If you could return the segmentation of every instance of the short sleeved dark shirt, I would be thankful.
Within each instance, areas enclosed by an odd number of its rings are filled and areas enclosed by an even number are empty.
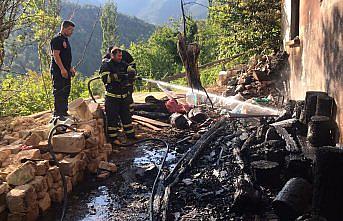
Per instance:
[[[67,71],[69,71],[71,67],[72,59],[71,47],[69,43],[68,38],[59,33],[59,34],[54,37],[51,41],[50,43],[51,49],[51,53],[53,53],[53,50],[58,50],[60,51],[60,55],[62,62],[63,65]],[[51,69],[54,71],[60,71],[60,69],[56,63],[54,58],[52,55]]]

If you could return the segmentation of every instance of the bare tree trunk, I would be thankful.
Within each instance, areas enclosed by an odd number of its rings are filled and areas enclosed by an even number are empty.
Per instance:
[[[186,71],[186,75],[188,84],[191,88],[199,90],[203,89],[200,79],[200,75],[198,67],[198,60],[200,52],[199,44],[195,43],[187,44],[184,36],[180,33],[178,35],[178,52],[180,56]]]
[[[0,70],[1,70],[4,60],[5,55],[4,42],[5,39],[3,37],[1,33],[0,34]]]
[[[19,18],[19,14],[18,11],[20,10],[21,4],[24,0],[0,0],[0,70],[2,66],[4,61],[5,53],[4,43],[5,41],[9,36],[12,29],[16,23],[17,19]]]
[[[1,70],[4,60],[5,55],[5,51],[4,44],[6,37],[6,33],[4,31],[0,31],[0,70]],[[1,16],[0,21],[0,27],[4,26],[4,16],[6,12],[2,10],[6,10],[5,9],[1,7],[0,16]]]

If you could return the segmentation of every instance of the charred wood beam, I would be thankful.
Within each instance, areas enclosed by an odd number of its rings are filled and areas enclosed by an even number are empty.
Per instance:
[[[214,125],[204,134],[202,136],[190,149],[184,156],[184,157],[180,159],[178,163],[170,174],[167,177],[165,181],[167,185],[173,182],[178,181],[178,178],[188,169],[192,167],[195,161],[204,149],[218,134],[220,132],[224,129],[225,125],[226,119],[222,119]]]
[[[233,210],[238,213],[242,213],[257,212],[262,207],[261,195],[260,191],[254,187],[253,183],[250,176],[246,173],[242,172],[243,173],[235,182],[235,187],[234,200],[232,206]],[[241,151],[245,151],[249,149],[248,145],[253,144],[255,141],[254,136],[255,138],[256,133],[252,133],[250,137],[247,139],[243,145],[245,148],[240,148],[237,144],[233,149],[233,154],[237,160],[235,162],[243,172],[245,168],[245,162],[243,162],[243,158],[245,158],[248,153],[246,152],[242,153]]]
[[[322,146],[326,146],[335,145],[335,143],[333,125],[329,117],[323,116],[312,116],[309,125],[307,137],[309,141],[313,146],[317,147]]]
[[[244,175],[238,178],[235,183],[235,188],[236,190],[234,194],[234,200],[232,205],[232,209],[236,212],[240,214],[245,213],[255,213],[259,211],[262,205],[261,197],[261,193],[256,189],[251,181],[250,177],[246,174],[244,174]]]
[[[291,152],[292,153],[296,153],[301,151],[301,149],[299,148],[297,143],[292,136],[288,133],[286,129],[280,126],[274,126],[275,129],[277,133],[286,143],[286,147],[287,151]]]
[[[160,190],[160,194],[155,196],[155,202],[162,202],[157,208],[156,215],[157,216],[153,218],[158,218],[158,220],[167,220],[168,212],[169,197],[172,189],[178,182],[187,170],[189,170],[199,158],[199,156],[208,145],[225,127],[226,119],[224,118],[216,123],[204,134],[202,136],[187,152],[178,162],[174,168],[164,181],[160,181],[158,184],[158,188],[164,188],[163,194]]]
[[[139,111],[154,112],[165,113],[169,113],[165,105],[164,104],[148,103],[136,103],[132,104],[132,109],[133,107],[134,111]]]
[[[326,116],[333,120],[334,120],[333,112],[334,106],[334,100],[332,97],[328,96],[318,96],[317,99],[317,104],[316,111],[315,115],[320,116]]]
[[[305,103],[305,107],[300,120],[302,123],[307,125],[311,118],[311,117],[315,115],[316,111],[317,104],[317,100],[318,96],[328,96],[326,92],[314,91],[308,91],[306,92]]]
[[[269,161],[263,160],[258,160],[260,161],[255,161],[251,163],[251,168],[254,179],[254,183],[267,187],[277,187],[280,183],[280,168],[278,163],[276,162]]]
[[[177,113],[173,113],[170,117],[170,121],[172,126],[178,129],[185,129],[189,128],[190,124],[189,126],[188,120],[183,114]]]
[[[343,149],[336,147],[319,147],[316,151],[316,160],[315,171],[314,188],[313,199],[312,204],[315,215],[320,215],[324,217],[328,220],[341,220],[343,216],[343,212],[342,208],[343,202],[343,173],[341,172],[343,169]]]
[[[157,112],[138,111],[134,111],[134,114],[140,116],[153,119],[156,120],[168,120],[170,116],[170,114]]]
[[[299,216],[303,214],[304,212],[310,208],[312,196],[312,185],[302,178],[296,177],[298,178],[293,178],[287,182],[280,192],[278,194],[272,203],[274,209],[281,220],[295,220]]]

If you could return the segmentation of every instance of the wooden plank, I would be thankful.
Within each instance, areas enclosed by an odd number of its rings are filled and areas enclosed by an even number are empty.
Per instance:
[[[159,121],[144,117],[136,115],[134,115],[131,117],[135,120],[137,120],[145,122],[150,124],[153,125],[161,127],[171,127],[171,125],[163,122]]]
[[[154,130],[156,131],[160,131],[163,129],[154,126],[146,122],[141,121],[137,120],[135,120],[133,121],[139,124],[141,124],[141,125]]]
[[[226,120],[225,118],[220,121],[216,123],[204,134],[201,137],[185,154],[178,162],[174,168],[165,179],[159,180],[157,184],[160,191],[156,194],[153,194],[153,199],[160,204],[162,203],[162,205],[158,205],[157,210],[154,217],[157,220],[167,220],[167,216],[169,209],[169,201],[171,192],[174,186],[181,180],[183,176],[186,171],[193,167],[194,163],[197,162],[201,154],[211,141],[213,141],[218,134],[220,132],[225,129]],[[162,190],[164,187],[165,191]]]

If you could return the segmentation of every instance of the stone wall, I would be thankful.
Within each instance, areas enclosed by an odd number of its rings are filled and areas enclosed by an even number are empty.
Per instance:
[[[18,221],[31,220],[35,220],[48,209],[50,208],[52,203],[61,203],[63,200],[63,191],[62,178],[58,168],[51,160],[51,156],[47,149],[47,130],[33,130],[24,132],[19,136],[26,137],[19,142],[14,142],[9,145],[0,147],[0,220]],[[52,138],[53,144],[53,148],[59,161],[60,167],[66,179],[68,192],[72,191],[74,187],[82,181],[85,173],[98,174],[100,166],[100,177],[106,177],[111,172],[116,172],[116,166],[107,162],[108,157],[112,152],[112,146],[105,141],[104,127],[104,123],[95,110],[93,119],[89,121],[78,123],[78,132],[69,132],[64,134],[56,135]]]

